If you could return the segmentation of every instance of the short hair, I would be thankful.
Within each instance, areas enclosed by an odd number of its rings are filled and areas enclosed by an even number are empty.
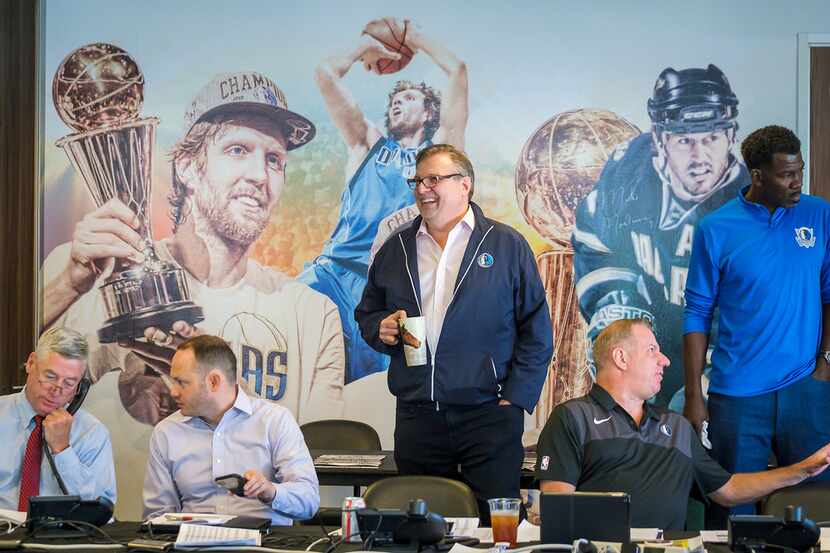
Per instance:
[[[202,335],[188,339],[177,347],[177,351],[192,351],[199,371],[204,374],[215,368],[221,371],[232,385],[237,382],[237,360],[233,351],[226,341],[219,337],[208,335]]]
[[[741,146],[741,153],[749,170],[758,169],[772,162],[774,154],[781,153],[793,155],[800,153],[801,143],[799,139],[790,129],[776,125],[770,125],[754,131],[745,138]]]
[[[50,353],[56,353],[67,359],[71,359],[82,360],[85,364],[88,360],[89,347],[86,338],[79,332],[66,327],[53,327],[43,333],[38,340],[36,347],[36,354],[39,360],[47,358]]]
[[[645,326],[650,329],[653,328],[649,320],[641,318],[615,320],[602,330],[596,338],[593,345],[593,358],[598,372],[603,365],[611,360],[611,353],[614,348],[631,338],[633,327],[639,325]]]
[[[449,144],[435,144],[424,149],[419,152],[416,157],[416,166],[426,159],[435,155],[442,154],[448,155],[455,165],[459,167],[460,172],[465,176],[469,177],[471,182],[468,199],[471,200],[474,192],[475,178],[474,168],[471,162],[464,152]]]
[[[415,90],[421,92],[424,96],[424,107],[428,114],[424,126],[425,139],[431,139],[439,127],[440,123],[441,97],[440,92],[422,82],[418,84],[408,80],[398,80],[388,95],[388,99],[385,118],[385,125],[388,130],[390,122],[389,112],[395,95],[406,90]]]

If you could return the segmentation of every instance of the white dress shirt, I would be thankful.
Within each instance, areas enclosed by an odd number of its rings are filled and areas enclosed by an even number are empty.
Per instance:
[[[319,508],[319,484],[311,457],[296,421],[288,410],[271,402],[246,395],[239,387],[236,400],[214,429],[201,418],[185,416],[178,411],[156,425],[151,438],[149,456],[143,491],[144,501],[144,516],[166,512],[220,513],[270,518],[273,525],[290,525],[293,519],[310,519]],[[276,495],[269,505],[255,498],[239,497],[231,494],[214,482],[215,478],[233,473],[241,474],[250,469],[258,470],[275,484]]]
[[[469,206],[464,216],[450,231],[445,245],[443,249],[428,232],[425,222],[422,221],[416,235],[417,258],[422,306],[428,343],[432,353],[436,351],[447,309],[452,299],[455,285],[463,257],[475,224],[475,215]]]

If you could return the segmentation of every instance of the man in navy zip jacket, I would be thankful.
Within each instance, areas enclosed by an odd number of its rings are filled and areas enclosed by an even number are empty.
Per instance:
[[[362,299],[354,313],[364,338],[373,348],[392,357],[387,377],[390,390],[396,397],[395,459],[401,474],[421,474],[456,477],[458,467],[478,498],[482,520],[489,520],[486,499],[496,497],[519,497],[519,481],[522,459],[523,411],[532,412],[538,400],[553,351],[553,335],[546,298],[531,248],[516,230],[485,217],[480,208],[470,201],[474,188],[474,170],[464,153],[445,143],[425,149],[418,154],[415,177],[407,181],[414,190],[420,216],[391,236],[374,258]],[[423,315],[426,323],[427,363],[408,367],[400,341],[398,320]]]
[[[830,258],[830,205],[820,197],[801,195],[804,162],[800,153],[800,142],[791,130],[778,126],[769,126],[751,133],[742,143],[742,154],[750,171],[751,185],[743,188],[735,199],[701,220],[694,238],[685,297],[684,336],[684,362],[686,374],[686,400],[684,414],[699,432],[706,419],[714,458],[731,473],[764,470],[771,450],[781,466],[796,462],[830,440]],[[718,309],[718,343],[712,355],[708,405],[704,403],[700,380],[705,361],[710,329],[716,305]],[[735,510],[740,513],[754,512],[752,503]]]

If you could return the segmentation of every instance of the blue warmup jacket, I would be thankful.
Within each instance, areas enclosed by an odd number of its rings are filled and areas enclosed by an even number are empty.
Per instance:
[[[694,237],[685,295],[684,334],[695,332],[709,333],[715,305],[719,308],[719,337],[713,355],[709,389],[714,392],[737,397],[755,396],[782,388],[813,372],[822,329],[822,304],[830,303],[830,205],[819,197],[804,195],[793,208],[777,208],[772,215],[761,205],[744,199],[745,187],[736,198],[706,217],[699,223]]]
[[[389,390],[400,400],[408,402],[435,402],[438,409],[442,405],[476,405],[503,398],[531,413],[538,400],[553,352],[553,334],[548,304],[532,251],[523,237],[511,227],[486,218],[477,204],[471,203],[475,218],[475,226],[463,257],[451,302],[448,307],[436,351],[429,351],[426,365],[407,368],[402,345],[388,346],[379,339],[380,321],[401,308],[410,316],[421,316],[421,297],[417,262],[416,235],[422,220],[420,216],[391,236],[378,252],[371,266],[362,299],[355,312],[364,340],[376,350],[391,356],[388,378]]]

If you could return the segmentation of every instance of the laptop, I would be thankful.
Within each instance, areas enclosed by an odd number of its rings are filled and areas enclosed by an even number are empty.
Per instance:
[[[572,544],[574,540],[582,538],[592,540],[625,543],[630,542],[630,495],[620,492],[601,493],[597,492],[574,492],[572,493],[542,493],[540,503],[541,524],[540,535],[542,543],[551,544]]]

